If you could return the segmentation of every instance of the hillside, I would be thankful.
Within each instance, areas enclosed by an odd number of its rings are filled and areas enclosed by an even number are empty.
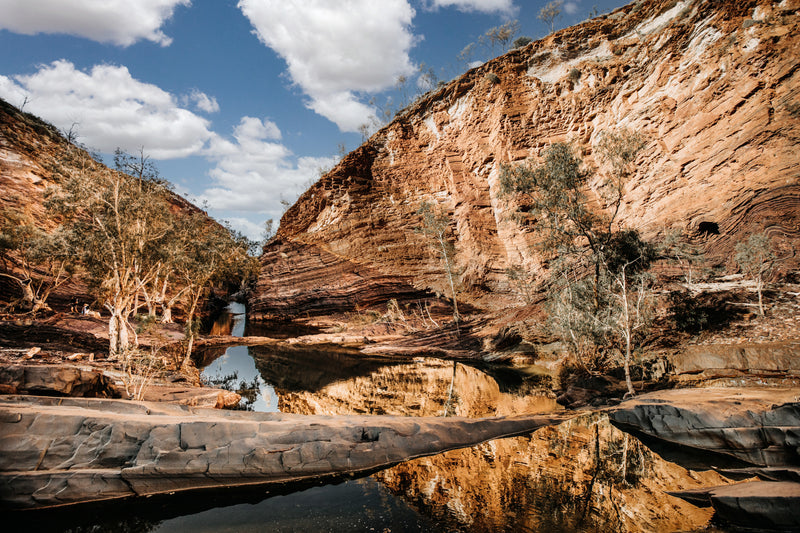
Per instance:
[[[38,226],[45,229],[52,229],[59,223],[44,209],[45,191],[49,188],[58,189],[64,177],[81,174],[90,177],[109,171],[107,167],[85,149],[75,145],[53,126],[30,114],[22,112],[0,98],[0,193],[0,209],[8,208],[31,215]],[[73,299],[92,302],[85,281],[80,275],[54,292],[50,301],[56,310],[65,311]],[[176,194],[169,194],[168,201],[173,212],[186,214],[201,213],[200,209]],[[0,277],[0,287],[4,296],[18,292],[18,285]]]
[[[590,194],[595,196],[607,170],[599,166],[595,153],[601,133],[628,129],[641,133],[648,142],[626,187],[620,222],[654,239],[673,228],[704,247],[712,263],[734,272],[730,259],[736,242],[760,230],[789,246],[800,241],[800,43],[800,4],[797,0],[720,2],[705,0],[644,0],[556,33],[483,64],[415,102],[315,184],[284,215],[278,233],[263,253],[261,273],[249,312],[253,318],[305,316],[384,306],[392,298],[408,302],[426,296],[448,293],[442,266],[420,233],[419,205],[433,200],[449,212],[461,287],[458,300],[476,310],[495,311],[523,303],[505,271],[517,266],[543,280],[542,260],[532,245],[538,236],[513,218],[514,206],[499,194],[501,165],[538,158],[552,142],[569,142],[595,171]],[[797,266],[789,260],[781,267],[789,271]]]

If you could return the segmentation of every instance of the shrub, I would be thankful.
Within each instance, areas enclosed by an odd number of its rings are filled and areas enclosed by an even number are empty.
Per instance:
[[[500,77],[495,74],[491,72],[489,72],[483,77],[492,84],[496,84],[500,83]]]
[[[569,72],[569,79],[574,82],[576,82],[580,79],[582,74],[580,70],[576,68],[572,68]]]
[[[525,36],[520,36],[513,41],[511,47],[513,49],[521,48],[527,45],[532,42],[532,38]]]

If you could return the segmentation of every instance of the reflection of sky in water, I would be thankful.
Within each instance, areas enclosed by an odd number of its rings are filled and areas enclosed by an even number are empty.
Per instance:
[[[255,363],[246,346],[235,346],[227,349],[225,353],[205,368],[202,372],[202,376],[206,381],[230,375],[235,372],[237,376],[237,386],[242,380],[249,384],[256,380],[258,385],[258,391],[256,401],[252,404],[253,411],[264,412],[278,412],[278,399],[273,386],[265,382],[256,368]],[[228,312],[232,314],[233,320],[231,335],[239,337],[244,336],[246,317],[245,305],[233,301],[228,307]]]

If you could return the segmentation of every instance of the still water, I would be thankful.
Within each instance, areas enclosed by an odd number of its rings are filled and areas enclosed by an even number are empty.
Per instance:
[[[711,510],[698,509],[665,492],[726,483],[725,479],[713,472],[690,471],[660,458],[637,441],[612,427],[603,413],[588,413],[557,426],[543,428],[529,436],[495,440],[470,448],[413,460],[366,477],[275,494],[263,488],[156,498],[126,506],[108,506],[98,515],[65,520],[61,531],[209,531],[349,531],[454,531],[473,532],[496,531],[558,532],[693,531],[705,528],[711,518]],[[497,416],[554,411],[559,408],[533,372],[505,367],[475,366],[428,358],[400,359],[369,357],[335,346],[319,349],[295,345],[282,347],[236,347],[199,354],[205,379],[249,387],[250,393],[243,407],[261,411],[279,411],[306,414],[383,414],[407,416],[440,416],[444,414],[472,417]],[[234,304],[216,326],[216,333],[248,334],[243,307]]]

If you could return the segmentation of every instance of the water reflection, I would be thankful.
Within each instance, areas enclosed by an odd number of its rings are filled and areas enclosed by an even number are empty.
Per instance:
[[[273,386],[265,381],[256,367],[253,359],[246,346],[234,346],[228,348],[202,370],[201,377],[207,383],[239,391],[243,398],[240,406],[245,409],[262,412],[278,412],[278,399]],[[246,310],[244,305],[233,301],[228,307],[226,313],[216,320],[211,329],[211,335],[231,335],[237,337],[244,337],[246,322]]]
[[[328,501],[349,502],[327,517],[332,530],[399,529],[378,520],[368,528],[347,518],[361,513],[373,490],[382,494],[372,517],[380,516],[382,509],[409,509],[417,525],[427,520],[426,531],[436,527],[450,531],[685,531],[706,527],[712,511],[695,507],[665,492],[727,483],[726,479],[713,472],[694,472],[659,458],[633,438],[612,427],[603,413],[586,415],[560,425],[539,430],[531,436],[496,440],[474,447],[410,461],[378,473],[364,481],[320,488],[320,501],[313,504],[325,509]],[[382,414],[408,416],[440,416],[444,413],[468,417],[501,416],[558,410],[552,395],[539,390],[537,376],[518,369],[485,367],[425,358],[404,360],[376,357],[366,358],[358,352],[335,346],[310,348],[299,344],[280,347],[251,347],[240,360],[232,351],[223,356],[248,376],[255,374],[267,386],[273,389],[279,411],[306,414]],[[254,506],[221,508],[197,515],[197,524],[208,523],[204,517],[229,517],[241,531],[246,520],[260,520],[261,513],[285,515],[285,528],[302,530],[289,510],[265,511],[281,501],[271,498]],[[182,528],[196,527],[182,518]]]
[[[601,414],[589,414],[557,426],[544,428],[530,436],[495,440],[472,448],[452,451],[435,456],[413,460],[374,475],[377,479],[428,515],[445,522],[455,522],[463,531],[543,531],[554,532],[591,531],[614,532],[687,531],[705,527],[713,515],[711,510],[697,508],[665,493],[667,491],[726,483],[726,479],[714,472],[693,472],[661,459],[634,439],[610,425],[606,416]]]
[[[191,531],[195,533],[212,532],[248,532],[353,531],[431,532],[444,531],[435,522],[421,515],[401,499],[395,497],[381,484],[370,477],[341,484],[316,487],[292,494],[276,496],[254,504],[242,504],[213,509],[164,521],[150,531],[162,533]]]

